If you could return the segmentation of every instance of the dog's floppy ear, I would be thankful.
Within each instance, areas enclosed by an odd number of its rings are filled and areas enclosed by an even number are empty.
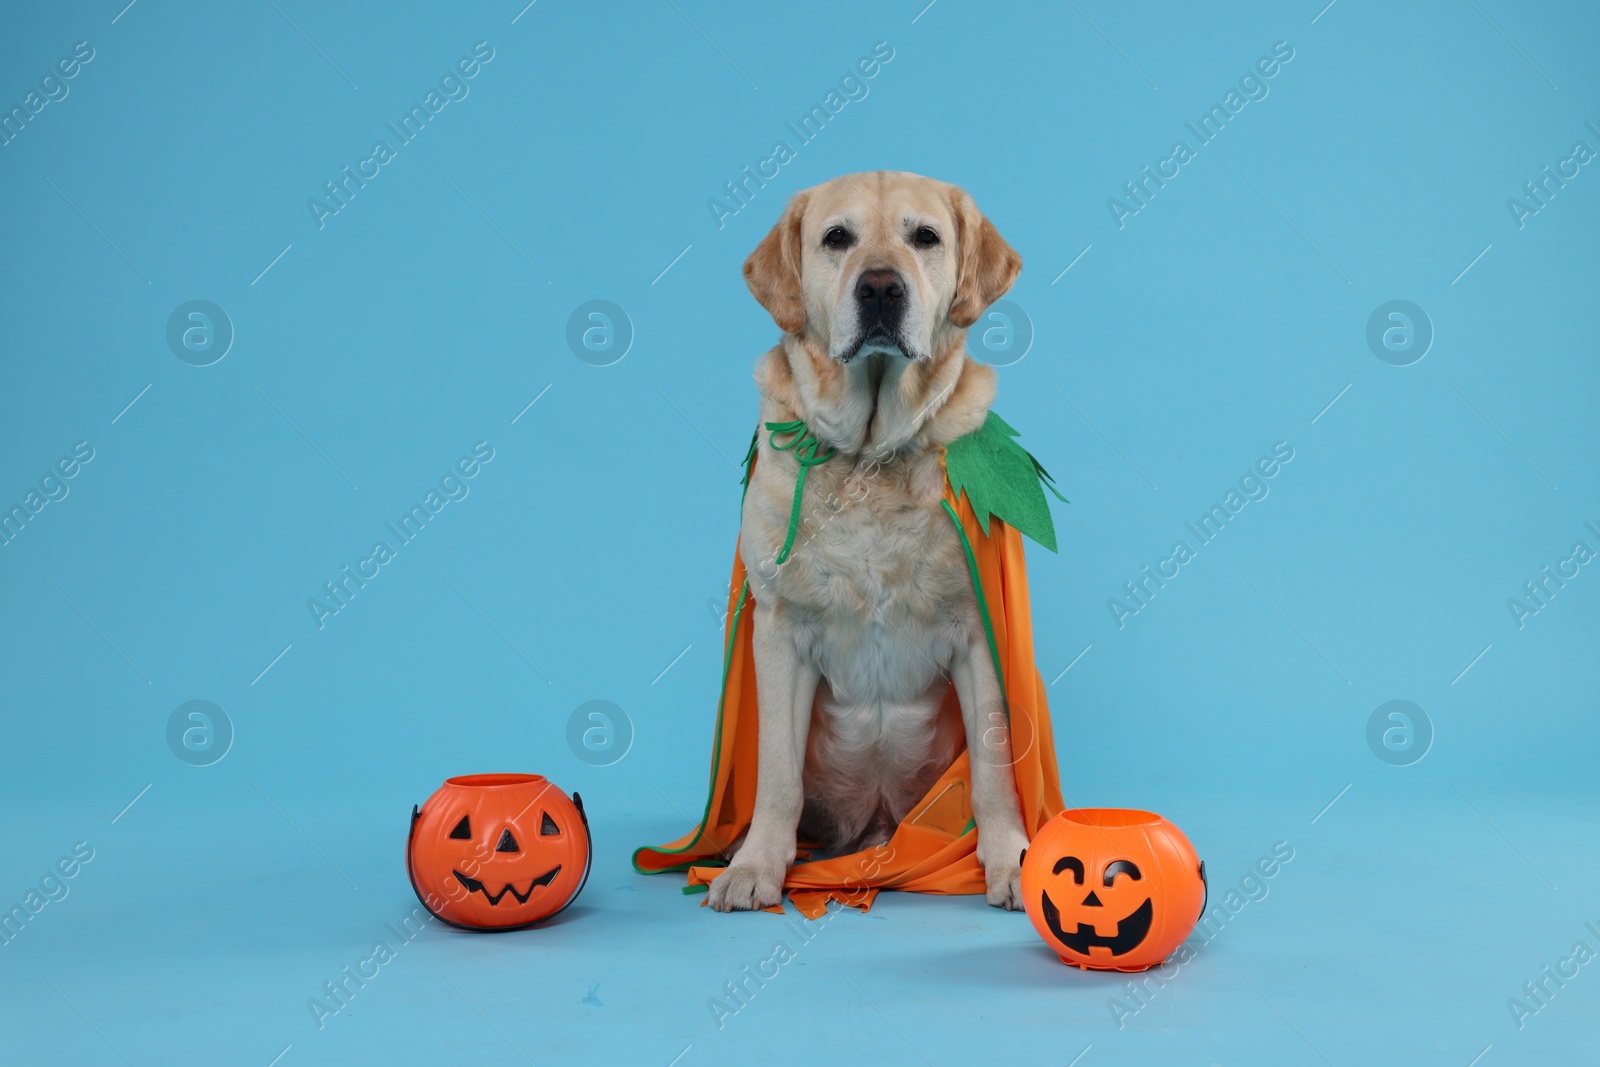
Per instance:
[[[747,259],[742,270],[750,291],[786,334],[798,334],[804,329],[806,318],[800,275],[802,222],[807,196],[802,191],[790,200],[783,215]]]
[[[979,211],[970,195],[958,189],[951,192],[953,212],[956,220],[959,257],[956,291],[948,313],[951,324],[961,328],[967,328],[995,301],[1009,290],[1019,273],[1022,265],[1020,256],[998,233],[994,226]]]

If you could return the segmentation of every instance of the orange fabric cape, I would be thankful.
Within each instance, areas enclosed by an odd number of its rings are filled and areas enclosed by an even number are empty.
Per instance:
[[[958,522],[1006,703],[1013,744],[1013,773],[1028,837],[1063,808],[1044,684],[1034,664],[1030,609],[1021,533],[991,514],[987,535],[965,494],[953,494],[947,477],[944,498],[946,510]],[[791,900],[808,919],[822,916],[830,900],[867,910],[880,888],[942,894],[984,894],[985,876],[976,856],[977,835],[970,805],[969,753],[964,749],[900,825],[886,845],[825,859],[810,860],[804,846],[783,881]],[[709,796],[700,824],[688,834],[663,846],[637,848],[632,863],[643,874],[687,870],[686,894],[704,890],[733,856],[735,843],[750,825],[756,797],[758,708],[752,640],[753,612],[744,565],[736,547],[732,572],[723,683],[712,755]],[[950,711],[959,707],[953,685],[945,698]]]

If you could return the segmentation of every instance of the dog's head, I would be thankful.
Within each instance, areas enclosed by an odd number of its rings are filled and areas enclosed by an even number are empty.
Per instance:
[[[1010,288],[1021,268],[1021,259],[980,212],[969,195],[953,185],[909,173],[880,171],[843,176],[794,195],[777,224],[745,262],[744,273],[751,291],[786,334],[810,336],[835,361],[846,364],[859,355],[881,352],[915,361],[931,360]]]

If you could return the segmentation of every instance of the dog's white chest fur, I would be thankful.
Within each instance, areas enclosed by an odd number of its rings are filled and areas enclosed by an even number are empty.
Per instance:
[[[788,617],[800,657],[821,672],[805,754],[806,826],[828,840],[862,844],[885,838],[959,751],[960,718],[941,715],[952,658],[969,645],[980,622],[960,540],[941,503],[944,478],[939,449],[914,449],[879,462],[867,457],[836,457],[808,471],[799,530],[787,562],[774,565],[789,521],[796,464],[788,454],[763,448],[746,503],[744,554],[754,597],[775,605]]]

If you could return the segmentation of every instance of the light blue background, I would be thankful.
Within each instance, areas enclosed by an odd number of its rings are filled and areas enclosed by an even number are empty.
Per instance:
[[[113,1],[4,13],[0,102],[8,110],[80,39],[96,56],[1,154],[0,500],[8,508],[81,439],[96,456],[0,555],[4,681],[0,904],[18,903],[57,857],[86,840],[96,856],[0,953],[9,1055],[68,1063],[432,1063],[801,1061],[1117,1063],[1553,1063],[1593,1056],[1600,978],[1589,965],[1519,1030],[1505,1002],[1600,923],[1595,704],[1600,575],[1591,563],[1520,630],[1505,603],[1581,540],[1600,551],[1595,307],[1600,168],[1590,163],[1519,230],[1505,202],[1600,125],[1600,19],[1589,5],[1473,2],[1196,5],[825,4],[790,11],[692,0],[607,4],[340,5]],[[1153,807],[1188,831],[1221,889],[1282,840],[1297,856],[1191,966],[1119,1030],[1106,1003],[1124,980],[1065,970],[1016,916],[965,898],[882,897],[870,914],[835,918],[720,1031],[706,1002],[793,930],[769,915],[720,917],[626,863],[632,847],[680,835],[702,807],[729,565],[737,523],[737,471],[757,410],[750,365],[777,335],[738,271],[791,192],[841,173],[882,167],[927,173],[966,186],[1027,264],[1010,297],[1036,333],[1027,358],[1002,370],[997,406],[1074,502],[1056,509],[1060,555],[1029,549],[1037,660],[1048,683],[1068,803]],[[407,812],[449,774],[535,770],[584,795],[595,823],[596,871],[580,902],[555,926],[496,938],[429,929],[319,1031],[305,1003],[415,905],[400,863]],[[480,440],[496,457],[411,545],[320,631],[305,604]],[[322,230],[305,205],[481,40],[494,60]],[[1106,605],[1280,440],[1295,459],[1121,630]],[[1281,40],[1295,58],[1121,230],[1106,205]],[[882,40],[895,58],[721,230],[707,204]],[[226,308],[237,336],[220,363],[191,367],[166,347],[167,317],[192,298]],[[1367,316],[1397,297],[1424,307],[1437,334],[1425,359],[1395,368],[1366,347]],[[1394,768],[1367,748],[1367,717],[1391,698],[1420,704],[1437,734],[1421,763]],[[221,762],[192,768],[167,749],[167,717],[194,698],[224,707],[237,734]],[[637,336],[621,362],[596,368],[567,349],[567,317],[591,298],[624,307]],[[624,708],[636,738],[620,763],[593,768],[567,748],[568,715],[593,698]]]

